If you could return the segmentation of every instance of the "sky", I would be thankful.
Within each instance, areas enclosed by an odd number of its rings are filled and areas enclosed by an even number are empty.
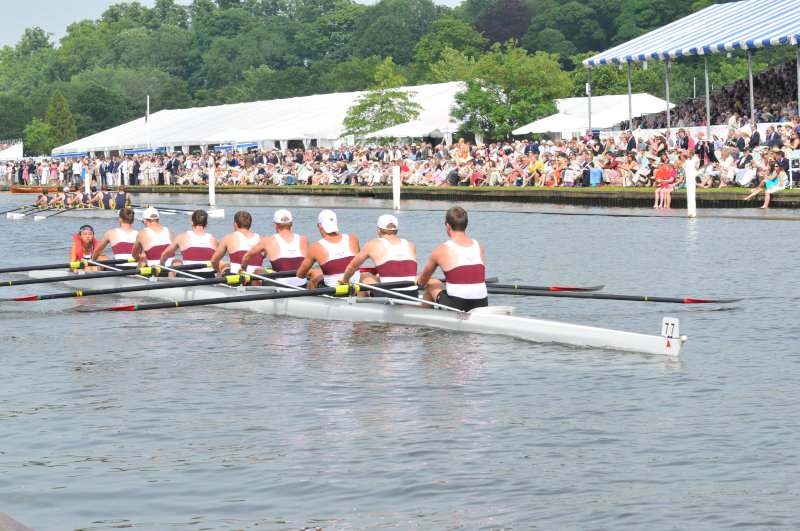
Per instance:
[[[0,47],[7,45],[16,45],[26,28],[38,26],[53,34],[53,41],[57,42],[65,33],[66,27],[73,22],[85,19],[97,19],[108,6],[119,3],[124,0],[0,0],[2,15],[0,19]],[[436,3],[453,7],[459,4],[461,0],[435,0]],[[154,4],[155,0],[137,0],[142,4],[150,7]],[[189,4],[192,0],[176,0],[181,4]],[[375,0],[357,0],[363,3],[373,3]]]

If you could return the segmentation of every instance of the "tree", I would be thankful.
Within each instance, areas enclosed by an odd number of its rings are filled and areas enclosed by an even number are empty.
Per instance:
[[[377,85],[376,89],[368,92],[357,99],[349,109],[343,122],[346,135],[354,135],[360,142],[369,133],[418,118],[422,107],[413,100],[416,92],[399,90],[396,87],[405,82],[404,78],[396,73],[392,58],[388,57],[381,63],[376,71],[375,78]]]
[[[430,66],[430,72],[426,80],[431,83],[439,83],[455,81],[465,81],[473,78],[473,71],[477,60],[447,46],[440,54],[440,60]]]
[[[24,143],[25,155],[32,156],[49,155],[56,145],[53,141],[51,128],[46,122],[34,117],[30,124],[27,125],[24,130]]]
[[[29,99],[11,94],[0,94],[0,139],[22,138],[26,126],[34,116],[31,108]]]
[[[486,39],[470,25],[449,16],[444,16],[434,23],[430,31],[423,36],[416,45],[414,56],[416,61],[430,65],[434,63],[440,59],[443,51],[447,48],[458,51],[469,57],[474,57],[486,49],[488,43]]]
[[[46,112],[44,121],[49,127],[53,147],[57,147],[73,141],[77,138],[76,128],[76,124],[67,102],[62,93],[56,90],[52,95]]]
[[[491,42],[505,42],[511,39],[519,40],[524,36],[531,22],[532,14],[530,7],[518,0],[496,0],[475,23],[475,27]]]
[[[509,138],[515,128],[556,111],[554,99],[566,93],[570,85],[568,77],[561,70],[555,57],[542,51],[531,55],[511,41],[505,45],[495,44],[488,53],[479,58],[474,69],[474,79],[468,81],[466,90],[456,94],[456,105],[452,112],[454,117],[464,122],[463,129],[473,133],[484,134],[493,139]]]

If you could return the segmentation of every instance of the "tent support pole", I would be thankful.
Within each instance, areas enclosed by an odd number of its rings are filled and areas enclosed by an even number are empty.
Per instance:
[[[666,106],[667,128],[668,132],[671,128],[671,121],[670,98],[670,82],[669,75],[671,64],[671,60],[667,59],[665,63],[665,83],[666,99],[667,103]]]
[[[754,97],[754,86],[752,66],[752,52],[749,48],[747,51],[748,65],[749,94],[751,124],[756,124],[755,118]]]
[[[796,54],[797,72],[798,94],[798,114],[800,114],[800,41],[796,45]]]
[[[631,66],[629,61],[627,64],[627,77],[628,99],[628,107],[629,121],[628,130],[633,131],[632,116],[632,94],[631,71]]]
[[[591,135],[592,128],[592,124],[591,95],[591,69],[590,66],[587,70],[587,87],[586,94],[587,92],[588,112],[588,123],[589,135]]]
[[[706,133],[706,137],[710,142],[711,136],[711,128],[710,105],[710,88],[708,68],[708,57],[704,55],[704,73],[705,79],[706,113],[706,126],[707,130]]]

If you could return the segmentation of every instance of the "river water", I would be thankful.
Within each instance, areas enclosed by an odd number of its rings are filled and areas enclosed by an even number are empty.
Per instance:
[[[487,275],[530,284],[606,284],[606,293],[746,298],[725,308],[623,302],[494,297],[494,303],[516,305],[518,314],[659,334],[662,316],[676,316],[689,339],[680,360],[424,329],[278,318],[215,307],[135,313],[84,314],[70,308],[115,304],[118,298],[0,303],[0,511],[37,530],[142,528],[147,529],[564,529],[713,529],[725,527],[800,528],[798,426],[800,351],[798,344],[798,222],[788,213],[713,212],[715,216],[690,220],[679,212],[657,217],[652,211],[467,202],[471,234],[486,245]],[[365,240],[374,236],[374,222],[391,205],[373,200],[221,196],[228,217],[211,221],[210,230],[219,236],[230,230],[234,210],[245,207],[254,214],[256,230],[269,232],[272,213],[279,206],[293,209],[297,230],[316,239],[315,216],[322,207],[336,208],[342,229]],[[66,261],[71,235],[83,221],[57,216],[44,222],[0,220],[0,267]],[[402,235],[416,241],[421,261],[444,237],[444,203],[409,202],[399,214]],[[63,291],[63,285],[2,287],[2,296]],[[176,206],[197,200],[192,195],[141,199]],[[188,217],[162,217],[175,232],[188,228]],[[2,211],[18,205],[19,196],[0,195]],[[115,225],[112,220],[91,220],[99,233]]]

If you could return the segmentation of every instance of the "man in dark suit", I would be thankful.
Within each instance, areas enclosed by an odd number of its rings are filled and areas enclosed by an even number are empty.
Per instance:
[[[782,143],[782,139],[780,137],[775,131],[773,126],[769,126],[766,131],[766,133],[764,141],[767,147],[771,148],[776,147],[781,147]]]
[[[750,138],[748,146],[753,150],[760,145],[761,141],[760,134],[755,124],[750,124],[751,132]]]
[[[632,151],[636,151],[637,148],[636,141],[633,134],[631,130],[627,130],[626,133],[627,142],[626,147],[626,151],[630,152]]]

